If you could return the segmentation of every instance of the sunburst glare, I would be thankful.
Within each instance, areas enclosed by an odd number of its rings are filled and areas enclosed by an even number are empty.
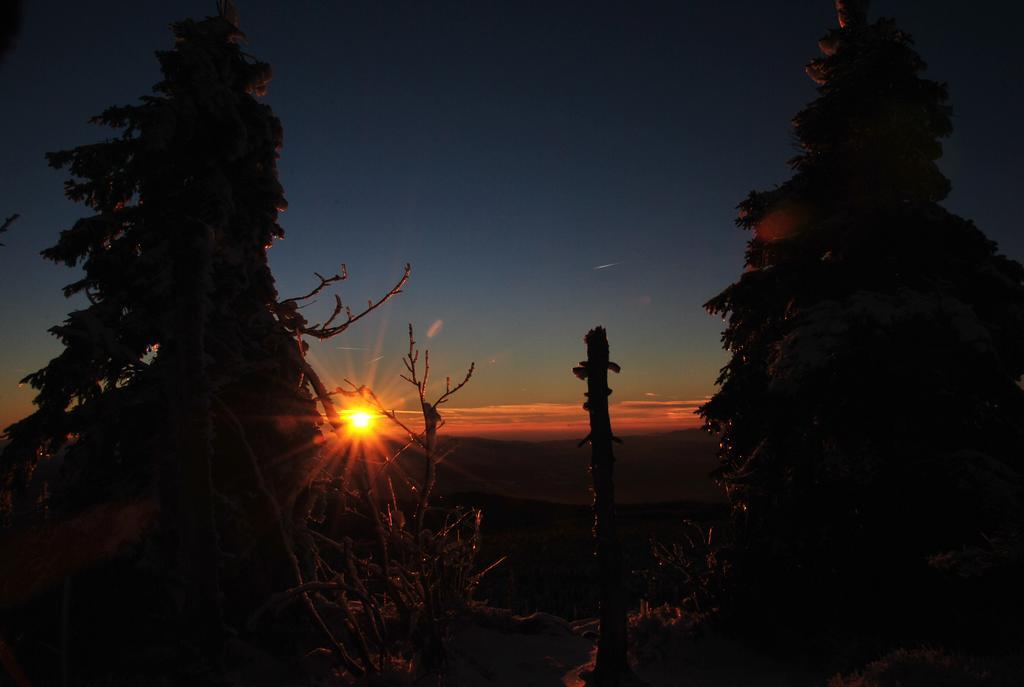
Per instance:
[[[357,411],[350,414],[348,420],[350,427],[356,431],[363,432],[371,431],[374,417],[369,412],[363,411]]]

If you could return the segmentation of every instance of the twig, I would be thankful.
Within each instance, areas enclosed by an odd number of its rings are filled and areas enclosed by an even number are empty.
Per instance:
[[[331,393],[327,389],[320,379],[318,375],[307,362],[303,361],[303,371],[319,402],[323,406],[327,421],[336,430],[341,428],[342,426],[336,407],[330,397]]]
[[[508,556],[506,555],[499,558],[482,570],[474,574],[471,578],[478,581],[490,572],[507,560]]]
[[[430,371],[429,360],[429,351],[425,351],[422,379],[418,373],[419,351],[416,346],[412,324],[408,327],[409,347],[408,352],[402,361],[409,375],[401,374],[401,378],[416,387],[421,406],[424,423],[424,431],[416,432],[399,419],[395,410],[386,408],[372,390],[364,385],[358,386],[349,380],[344,380],[351,388],[350,392],[339,387],[335,392],[351,397],[357,396],[373,405],[381,414],[389,419],[406,433],[412,442],[416,443],[424,452],[425,468],[425,475],[415,516],[416,532],[422,530],[426,510],[436,479],[436,466],[439,460],[436,454],[436,432],[444,423],[437,407],[446,402],[470,380],[475,369],[475,363],[471,363],[463,380],[453,388],[450,377],[446,377],[446,390],[433,404],[425,400]]]
[[[353,314],[352,310],[343,304],[340,296],[335,295],[335,306],[329,318],[322,324],[308,325],[305,318],[298,311],[300,303],[320,294],[325,288],[348,278],[347,269],[343,264],[341,273],[327,277],[314,273],[321,282],[308,293],[302,296],[286,299],[277,303],[275,309],[281,323],[299,338],[307,335],[318,339],[325,340],[344,332],[347,328],[373,311],[401,292],[411,275],[411,265],[407,263],[400,279],[387,293],[376,301],[369,300],[366,308],[357,314]],[[344,312],[346,320],[336,325],[332,324]]]
[[[290,303],[299,303],[310,299],[316,296],[328,286],[338,282],[346,280],[348,277],[347,266],[343,263],[341,266],[341,272],[326,278],[316,272],[313,274],[320,280],[320,284],[313,288],[310,292],[305,295],[286,299],[278,303],[279,307]]]

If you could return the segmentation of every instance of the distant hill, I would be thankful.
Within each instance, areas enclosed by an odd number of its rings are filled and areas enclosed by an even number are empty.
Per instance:
[[[517,441],[470,437],[446,437],[443,441],[454,441],[458,447],[439,467],[436,495],[471,492],[568,504],[587,504],[591,502],[589,469],[590,446],[577,447],[578,440]],[[698,502],[724,502],[724,493],[708,475],[717,467],[715,438],[702,431],[694,429],[651,435],[625,436],[622,445],[616,445],[616,496],[619,503]],[[37,478],[54,479],[60,469],[61,459],[40,462]],[[412,452],[401,461],[411,475],[418,478],[421,459]],[[36,493],[17,499],[24,508],[35,502]]]
[[[577,447],[577,440],[559,440],[532,442],[459,437],[456,451],[440,465],[437,493],[442,495],[463,492],[475,492],[571,504],[584,504],[591,502],[589,469],[590,446]],[[717,467],[715,438],[699,430],[684,430],[662,434],[624,437],[624,443],[616,446],[616,498],[620,503],[642,503],[688,501],[715,502],[724,500],[724,494],[709,475]],[[416,458],[410,457],[408,465],[414,465]]]

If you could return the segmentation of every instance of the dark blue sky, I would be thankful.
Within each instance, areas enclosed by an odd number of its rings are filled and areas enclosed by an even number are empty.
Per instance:
[[[294,295],[311,285],[311,271],[328,271],[344,260],[353,276],[343,292],[353,304],[377,295],[397,277],[405,260],[414,264],[408,291],[371,320],[316,352],[316,362],[329,376],[371,379],[388,388],[405,345],[405,323],[412,321],[433,350],[436,374],[455,373],[475,359],[480,372],[458,401],[461,406],[575,402],[584,390],[568,371],[583,351],[581,336],[596,323],[608,326],[614,358],[624,366],[615,399],[693,399],[710,393],[724,354],[718,345],[721,322],[704,314],[700,305],[739,275],[746,235],[732,226],[736,204],[750,190],[782,182],[794,151],[788,121],[815,93],[802,65],[817,55],[816,40],[836,21],[829,0],[680,2],[250,2],[237,2],[250,53],[273,64],[275,76],[267,99],[286,128],[280,171],[291,208],[281,218],[288,235],[270,253],[282,295]],[[19,43],[0,68],[0,120],[5,136],[0,214],[22,213],[0,251],[5,297],[1,302],[0,423],[28,409],[31,392],[16,389],[17,378],[40,366],[59,349],[45,331],[70,308],[59,291],[74,275],[37,257],[83,211],[62,198],[63,173],[47,169],[42,153],[99,139],[107,133],[85,121],[108,105],[131,102],[159,79],[153,50],[170,47],[169,21],[213,12],[215,2],[29,2]],[[956,126],[942,165],[955,186],[947,207],[976,221],[1011,257],[1024,258],[1016,206],[1024,176],[1024,61],[1018,49],[1024,9],[1020,4],[875,0],[874,15],[893,16],[915,39],[934,79],[950,82]],[[429,342],[425,330],[440,319],[444,324]]]

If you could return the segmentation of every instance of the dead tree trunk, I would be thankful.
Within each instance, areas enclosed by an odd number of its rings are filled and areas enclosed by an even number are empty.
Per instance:
[[[615,523],[613,470],[615,458],[612,449],[612,442],[619,440],[612,435],[607,397],[612,393],[607,384],[608,370],[619,371],[619,366],[609,361],[609,346],[604,328],[596,327],[586,334],[587,359],[572,371],[587,382],[587,400],[583,407],[588,411],[591,431],[580,445],[589,440],[592,448],[591,470],[594,495],[594,532],[600,590],[600,635],[595,668],[591,678],[592,683],[601,687],[616,687],[629,671],[627,656],[626,625],[626,604],[623,582],[623,561]]]
[[[427,510],[429,506],[431,494],[436,482],[437,451],[437,430],[441,416],[433,405],[425,401],[421,402],[424,420],[423,443],[422,448],[424,453],[425,473],[415,516],[415,525],[417,534],[423,530]]]

